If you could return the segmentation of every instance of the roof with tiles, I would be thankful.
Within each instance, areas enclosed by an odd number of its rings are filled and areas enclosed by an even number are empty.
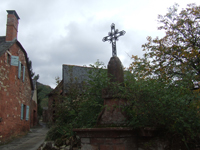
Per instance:
[[[5,42],[6,36],[0,36],[0,56],[6,52],[17,40],[16,39],[10,42],[6,42],[6,40]]]
[[[25,50],[21,44],[17,39],[15,39],[12,41],[6,42],[6,36],[0,36],[0,56],[1,56],[15,43],[19,46],[25,55],[26,62],[28,62],[28,59],[27,54]],[[31,75],[29,65],[27,65],[28,69],[29,76],[31,79]],[[31,85],[32,91],[34,88],[32,81],[32,78],[31,81]]]
[[[63,77],[63,91],[66,95],[68,93],[70,88],[71,88],[72,84],[75,84],[82,92],[82,85],[86,83],[87,83],[88,80],[90,80],[90,78],[89,76],[95,73],[99,72],[100,68],[85,67],[83,66],[69,65],[63,64],[63,69],[62,71],[63,75],[62,79]],[[106,69],[102,69],[105,70],[106,72]]]

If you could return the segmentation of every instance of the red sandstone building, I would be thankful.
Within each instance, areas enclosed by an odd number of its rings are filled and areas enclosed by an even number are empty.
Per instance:
[[[38,124],[37,113],[37,80],[33,80],[35,79],[31,80],[33,81],[33,85],[34,89],[32,92],[32,97],[30,107],[31,108],[30,111],[30,127],[32,127]]]
[[[15,10],[9,10],[7,17],[7,25],[6,36],[0,36],[0,143],[10,140],[12,136],[13,137],[23,134],[30,130],[30,125],[35,125],[34,121],[38,117],[36,116],[37,112],[37,104],[34,104],[32,99],[34,94],[34,88],[30,74],[30,69],[28,63],[28,59],[27,54],[25,50],[21,44],[17,39],[18,27],[18,23],[19,17]]]

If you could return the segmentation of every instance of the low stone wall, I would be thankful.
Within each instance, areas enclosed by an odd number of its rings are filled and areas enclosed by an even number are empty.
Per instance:
[[[117,127],[113,128],[98,128],[78,129],[74,129],[73,131],[77,133],[77,134],[81,139],[81,150],[146,150],[150,148],[150,149],[157,150],[163,150],[167,147],[166,141],[163,140],[154,135],[156,130],[147,129],[145,130],[134,130],[131,128],[120,127]]]
[[[77,133],[77,134],[81,139],[81,150],[132,150],[136,148],[135,137],[132,135],[134,134],[132,129],[130,128],[125,128],[117,127],[115,128],[99,128],[81,129],[74,129],[73,131]]]

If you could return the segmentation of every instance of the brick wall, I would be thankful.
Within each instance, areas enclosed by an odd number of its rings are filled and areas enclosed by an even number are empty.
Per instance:
[[[19,47],[17,43],[15,43],[9,50],[9,51],[12,55],[19,56],[19,60],[21,61],[22,65],[26,66],[25,71],[25,79],[23,83],[23,72],[21,72],[21,77],[19,80],[18,75],[18,66],[11,66],[9,61],[8,63],[7,60],[9,54],[6,51],[0,58],[0,118],[2,118],[0,124],[0,141],[1,143],[8,140],[13,137],[17,135],[26,133],[30,128],[30,110],[29,113],[29,118],[27,121],[25,117],[21,120],[21,105],[22,103],[25,107],[30,106],[31,94],[31,82],[29,77],[28,70],[24,53],[23,52]]]

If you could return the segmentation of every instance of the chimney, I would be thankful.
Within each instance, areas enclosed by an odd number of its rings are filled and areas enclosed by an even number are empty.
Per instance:
[[[13,41],[11,40],[17,39],[18,25],[18,20],[20,19],[18,15],[15,10],[7,10],[8,15],[7,16],[7,22],[6,37],[6,42]]]

